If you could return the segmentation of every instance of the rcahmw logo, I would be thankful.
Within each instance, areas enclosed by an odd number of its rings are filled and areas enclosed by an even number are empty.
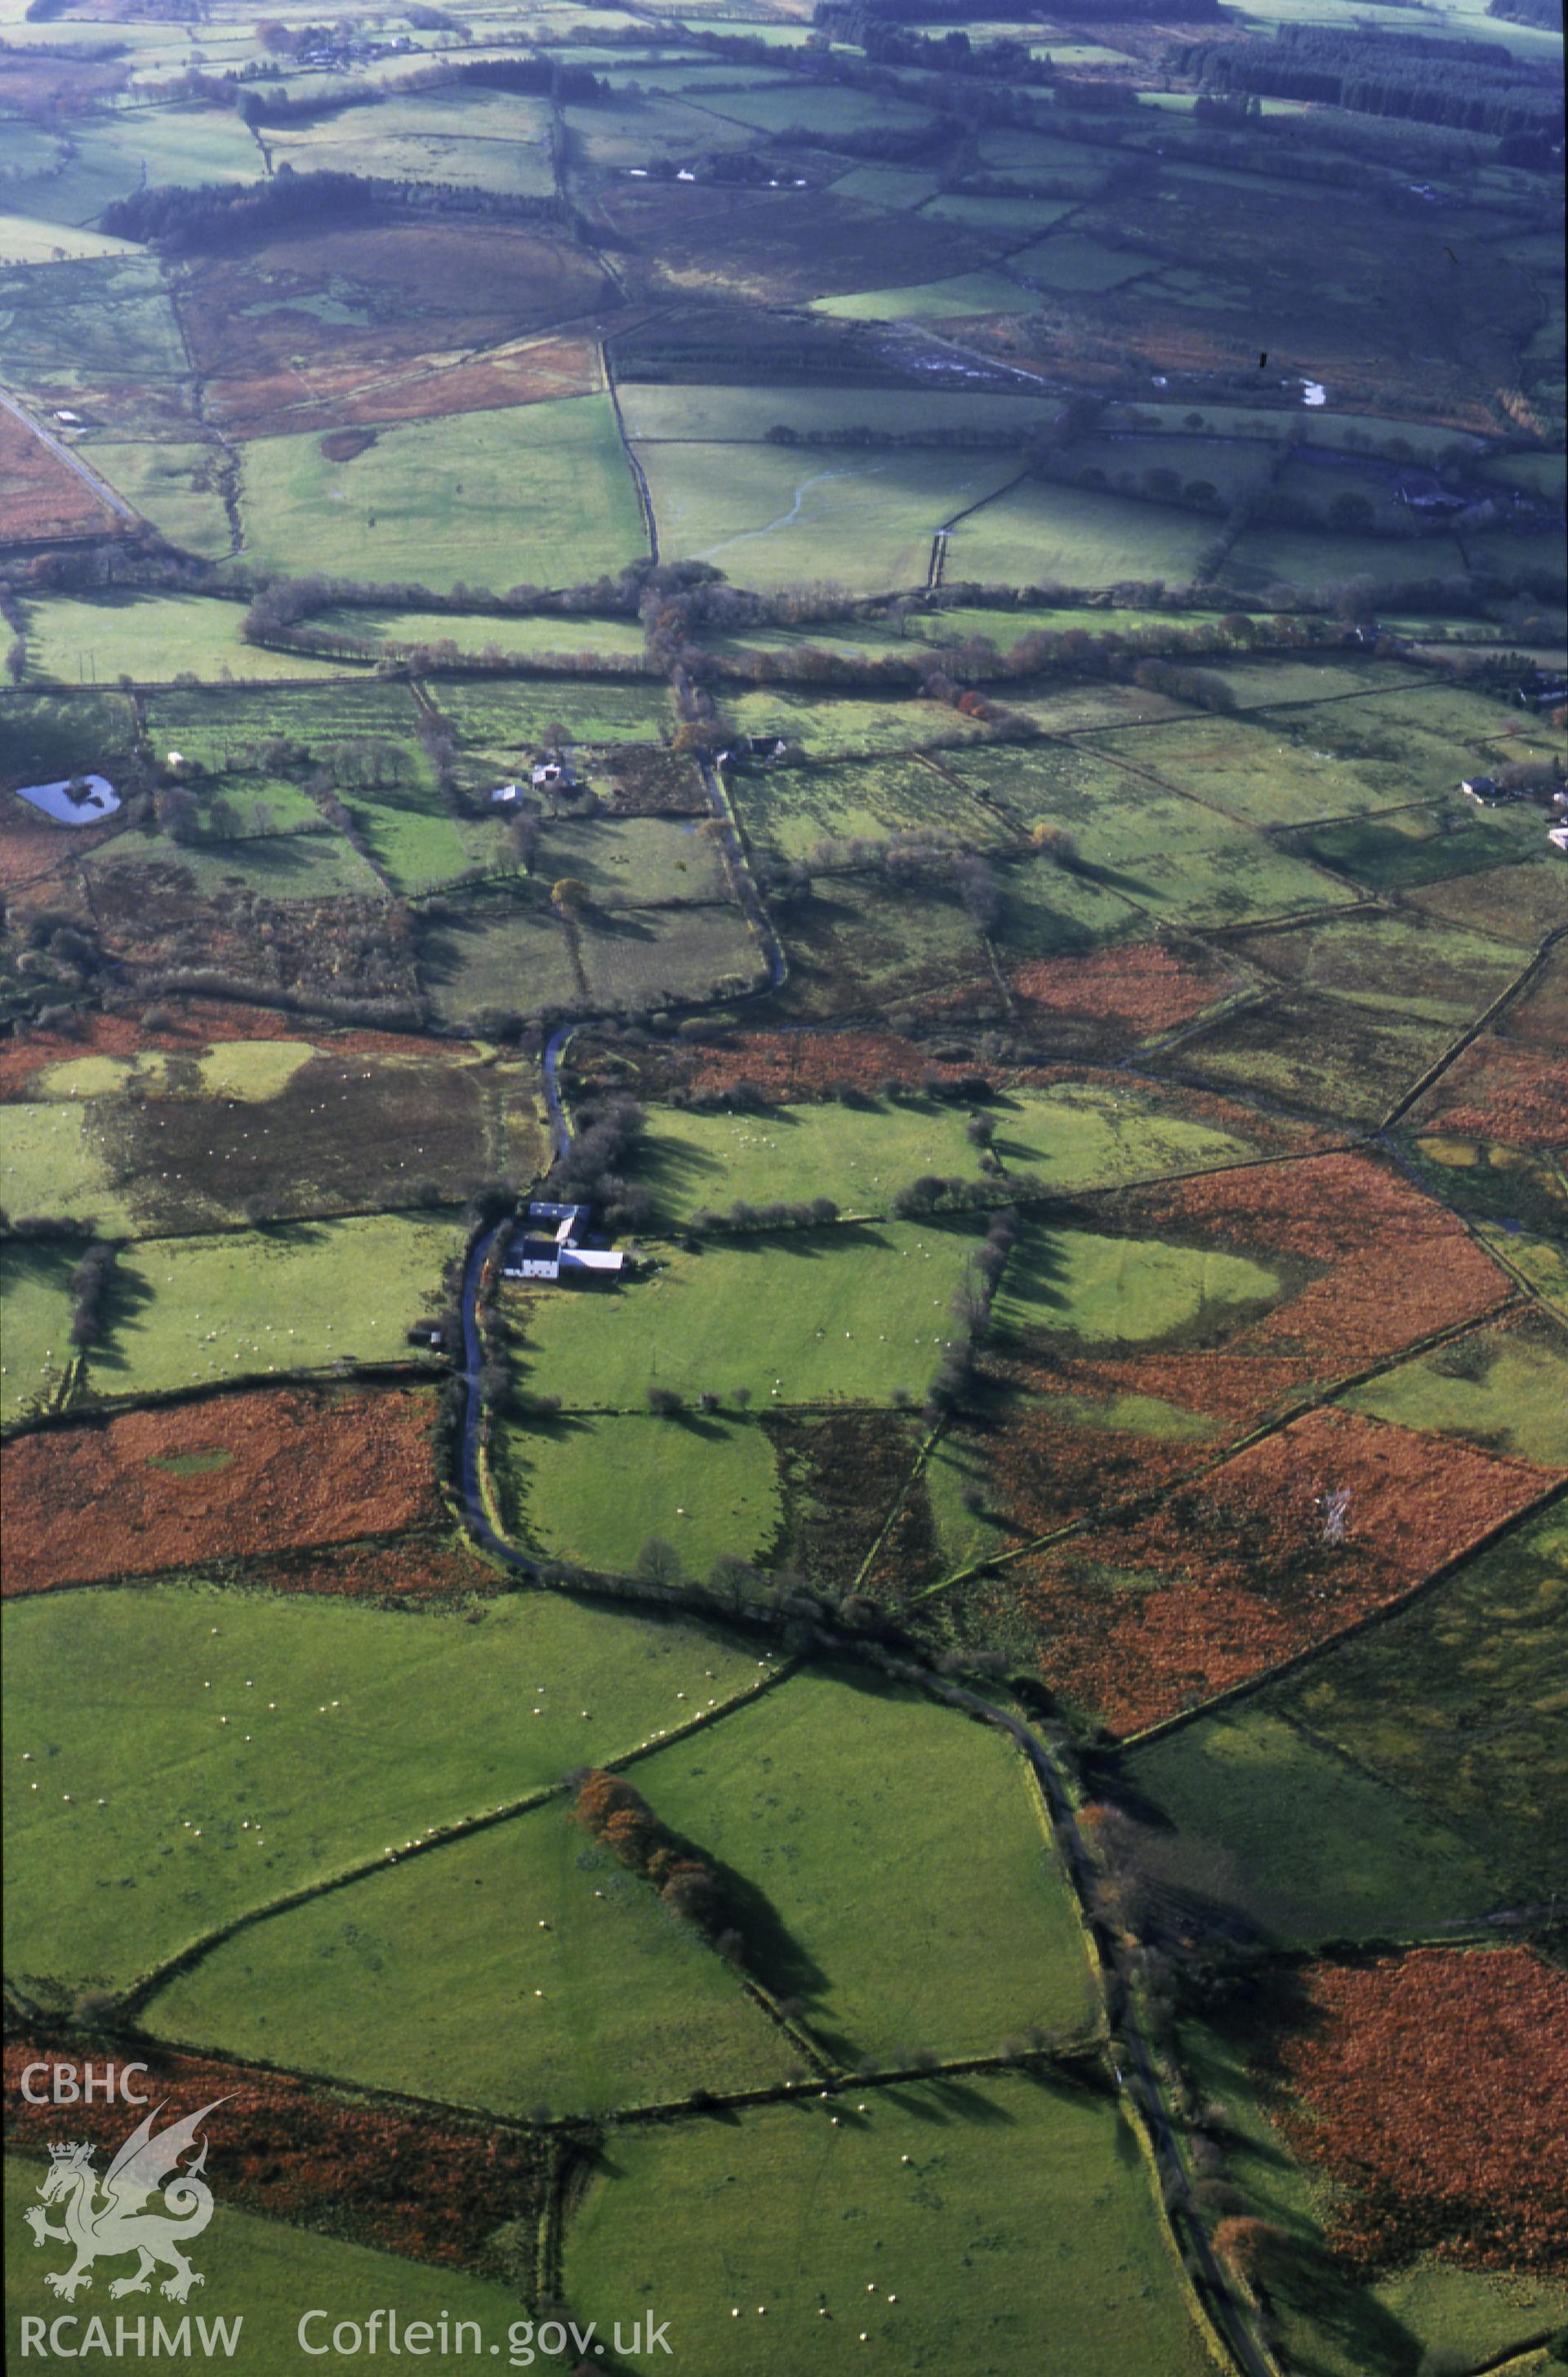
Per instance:
[[[37,2247],[63,2244],[73,2252],[69,2267],[44,2273],[45,2287],[69,2303],[92,2285],[95,2262],[136,2255],[137,2268],[109,2284],[111,2300],[150,2292],[155,2271],[167,2269],[160,2294],[179,2305],[204,2281],[184,2251],[208,2226],[214,2210],[213,2195],[203,2177],[209,2142],[204,2137],[194,2159],[182,2167],[182,2159],[196,2144],[200,2124],[225,2099],[221,2097],[157,2132],[158,2107],[125,2139],[101,2179],[92,2167],[95,2145],[77,2141],[51,2144],[49,2169],[36,2191],[42,2201],[23,2213]],[[77,2359],[94,2353],[189,2355],[192,2323],[119,2317],[110,2325],[101,2319],[23,2317],[20,2323],[22,2353]],[[233,2353],[244,2318],[195,2322],[202,2353]],[[44,2207],[60,2206],[60,2222],[52,2223]]]

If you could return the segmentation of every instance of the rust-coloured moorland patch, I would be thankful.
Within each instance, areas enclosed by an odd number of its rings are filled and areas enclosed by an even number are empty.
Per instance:
[[[897,1034],[873,1031],[741,1033],[720,1044],[700,1048],[690,1084],[697,1092],[722,1094],[742,1086],[782,1103],[825,1094],[847,1085],[873,1093],[885,1081],[916,1087],[931,1073],[948,1082],[976,1068],[933,1060],[928,1052]]]
[[[75,878],[65,874],[81,855],[110,837],[113,830],[111,825],[65,827],[45,823],[41,814],[18,800],[7,796],[0,802],[0,885],[13,892],[27,885],[40,885],[45,878],[60,877],[58,902],[51,885],[41,899],[18,905],[75,905],[78,897]]]
[[[1155,1510],[1108,1522],[1006,1571],[987,1585],[980,1612],[1026,1618],[1039,1642],[1039,1671],[1053,1689],[1122,1734],[1138,1731],[1301,1653],[1396,1598],[1543,1493],[1554,1473],[1341,1410],[1315,1410],[1185,1485],[1176,1484]],[[1329,1539],[1325,1496],[1347,1495],[1343,1541]]]
[[[1363,1154],[1336,1153],[1293,1162],[1217,1173],[1149,1190],[1130,1202],[1141,1234],[1213,1238],[1229,1248],[1294,1259],[1318,1273],[1232,1343],[1237,1349],[1277,1356],[1307,1356],[1330,1375],[1343,1374],[1439,1329],[1492,1309],[1508,1293],[1502,1274],[1453,1216],[1380,1162]]]
[[[421,1532],[279,1554],[247,1567],[244,1582],[280,1593],[331,1595],[375,1600],[441,1601],[479,1594],[493,1595],[505,1590],[505,1580],[447,1535]]]
[[[240,1392],[25,1436],[0,1450],[0,1499],[5,1523],[4,1591],[10,1595],[196,1563],[395,1532],[434,1522],[438,1512],[433,1439],[436,1401],[429,1390],[315,1392],[280,1390]]]
[[[422,354],[386,368],[362,361],[346,364],[326,356],[303,369],[263,370],[245,376],[220,378],[209,384],[210,411],[238,438],[355,424],[383,424],[502,409],[597,390],[602,384],[597,342],[587,336],[544,337],[457,364]],[[634,317],[605,315],[606,325]]]
[[[136,2053],[148,2069],[141,2089],[173,2118],[224,2098],[209,2125],[210,2173],[227,2203],[302,2227],[433,2264],[483,2269],[488,2239],[502,2222],[536,2219],[548,2173],[548,2148],[529,2137],[421,2118],[386,2105],[354,2102],[292,2076],[179,2053],[139,2040]],[[81,2062],[82,2047],[21,2037],[5,2049],[6,2143],[39,2155],[63,2130],[61,2111],[23,2101],[19,2079],[28,2063]],[[123,2106],[73,2105],[65,2127],[110,2153],[122,2143],[128,2120]],[[48,2094],[52,2083],[34,2080],[34,2094]]]
[[[564,240],[515,222],[470,218],[457,223],[389,212],[380,220],[291,230],[287,238],[262,242],[245,251],[203,259],[190,273],[184,310],[196,369],[211,380],[284,375],[297,362],[308,375],[314,365],[381,365],[442,352],[450,354],[498,347],[527,330],[585,317],[612,292],[596,265]],[[337,319],[324,320],[311,307],[328,293],[339,301]],[[293,394],[313,393],[308,376]]]
[[[1235,979],[1208,953],[1178,953],[1160,942],[1148,942],[1092,952],[1082,957],[1025,960],[1011,967],[1009,979],[1015,997],[1037,1014],[1055,1021],[1121,1027],[1119,1036],[1130,1043],[1171,1029],[1191,1020],[1232,987]]]
[[[119,517],[74,470],[11,413],[0,408],[0,539],[13,543],[102,534],[119,528]]]
[[[1413,1110],[1409,1120],[1420,1129],[1531,1149],[1554,1149],[1568,1144],[1568,1057],[1488,1034],[1468,1047]]]
[[[1294,2150],[1342,2186],[1330,2235],[1334,2248],[1364,2267],[1387,2266],[1426,2252],[1471,2267],[1560,2273],[1568,2263],[1568,2161],[1561,2148],[1568,2124],[1568,1977],[1526,1947],[1484,1950],[1421,1948],[1364,1966],[1311,1965],[1302,1977],[1309,2015],[1279,2046],[1277,2068],[1298,2104],[1277,2117]]]

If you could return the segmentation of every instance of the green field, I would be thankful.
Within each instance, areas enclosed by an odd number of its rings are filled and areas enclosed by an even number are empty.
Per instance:
[[[1015,436],[1020,447],[1032,429],[1051,417],[1053,408],[1049,399],[1010,394],[868,387],[767,387],[631,382],[618,388],[628,436],[637,442],[761,442],[775,426],[822,438],[865,430],[901,437],[928,433],[935,445],[949,430],[962,436],[981,432],[1004,440]],[[744,460],[747,467],[767,456]]]
[[[7,1762],[11,1970],[27,1984],[120,1986],[242,1914],[386,1854],[414,1838],[555,1786],[567,1767],[621,1755],[686,1718],[711,1693],[725,1699],[758,1679],[756,1654],[707,1630],[533,1593],[417,1616],[306,1595],[270,1595],[196,1583],[35,1596],[6,1607],[7,1720],[15,1754]]]
[[[1014,479],[1019,467],[1015,454],[897,448],[867,452],[849,447],[815,447],[801,452],[779,447],[663,442],[639,446],[666,556],[713,562],[736,583],[766,589],[822,579],[870,594],[925,584],[933,533],[945,520]]]
[[[837,2061],[873,2053],[882,2063],[904,2061],[912,2049],[952,2057],[990,2054],[1037,2025],[1064,2040],[1093,2030],[1096,2005],[1079,1919],[1018,1754],[1004,1738],[914,1693],[878,1685],[859,1670],[839,1677],[816,1670],[801,1675],[704,1736],[662,1750],[638,1770],[638,1784],[663,1821],[742,1878],[734,1897],[751,1968],[776,1995],[802,1999],[810,2030]],[[939,1766],[942,1793],[926,1788]]]
[[[271,1918],[219,1947],[152,2001],[147,2020],[157,2036],[291,2061],[351,2080],[518,2116],[543,2103],[559,2111],[588,2112],[681,2097],[701,2084],[721,2091],[778,2083],[797,2058],[790,2043],[742,1990],[732,1971],[695,1929],[664,1908],[652,1889],[592,1844],[559,1801]]]
[[[1193,1873],[1222,1856],[1229,1860],[1223,1889],[1286,1938],[1405,1934],[1562,1889],[1568,1777],[1557,1715],[1567,1678],[1563,1651],[1565,1531],[1560,1515],[1538,1516],[1415,1604],[1239,1708],[1182,1727],[1128,1760],[1131,1779],[1193,1839]]]
[[[425,2355],[434,2377],[453,2377],[472,2367],[472,2334],[464,2332],[462,2353],[442,2352],[436,2323],[446,2314],[455,2341],[459,2321],[477,2324],[481,2339],[504,2353],[510,2330],[524,2323],[512,2289],[474,2277],[462,2269],[430,2265],[331,2239],[236,2209],[220,2199],[198,2251],[204,2286],[187,2308],[197,2337],[201,2319],[243,2327],[235,2359],[280,2370],[299,2354],[298,2322],[303,2309],[330,2305],[330,2316],[306,2331],[311,2339],[325,2337],[336,2323],[365,2323],[373,2311],[395,2305],[401,2333],[420,2319],[431,2323],[434,2348]],[[57,2257],[18,2255],[9,2275],[12,2314],[48,2322],[60,2315],[60,2299],[44,2287],[45,2273],[62,2266]],[[24,2207],[34,2203],[45,2165],[17,2156],[6,2159],[6,2219],[20,2236]],[[160,2314],[166,2334],[175,2335],[186,2311],[162,2303],[148,2318],[148,2335]],[[216,2144],[215,2171],[225,2143],[220,2111],[207,2131]],[[89,2333],[84,2310],[81,2328],[62,2331],[63,2340]],[[105,2321],[109,2337],[116,2333],[112,2311]]]
[[[303,902],[345,898],[380,902],[387,896],[372,866],[340,834],[326,829],[319,831],[262,834],[243,838],[177,843],[167,837],[124,833],[87,855],[83,863],[89,878],[101,886],[120,877],[150,891],[164,890],[217,901],[231,901],[237,888],[274,901]]]
[[[1502,1888],[1485,1860],[1463,1838],[1420,1806],[1281,1715],[1271,1694],[1269,1706],[1254,1701],[1190,1726],[1131,1756],[1126,1771],[1142,1797],[1177,1830],[1195,1885],[1202,1887],[1206,1866],[1223,1865],[1222,1893],[1282,1944],[1428,1934],[1445,1922],[1464,1922],[1491,1912]]]
[[[386,1214],[327,1222],[280,1224],[268,1230],[141,1242],[118,1263],[105,1325],[91,1351],[88,1377],[98,1394],[114,1397],[163,1393],[214,1380],[405,1358],[409,1326],[434,1308],[444,1267],[461,1248],[464,1235],[457,1224]]]
[[[673,1544],[691,1576],[703,1577],[723,1552],[749,1559],[766,1550],[783,1515],[773,1449],[758,1425],[731,1415],[704,1415],[699,1423],[676,1427],[648,1415],[631,1417],[574,1417],[567,1421],[503,1422],[491,1455],[510,1534],[547,1555],[608,1572],[629,1572],[649,1537]],[[617,1491],[605,1492],[606,1476],[617,1479]]]
[[[655,2304],[698,2366],[779,2377],[852,2367],[894,2377],[976,2367],[999,2377],[1128,2377],[1132,2371],[1195,2377],[1212,2365],[1190,2319],[1134,2133],[1112,2103],[1071,2083],[985,2076],[868,2090],[862,2098],[745,2110],[730,2120],[626,2131],[591,2182],[566,2236],[565,2287],[580,2316],[607,2314],[612,2303]]]
[[[611,682],[552,675],[534,679],[442,682],[434,691],[441,711],[451,720],[463,744],[482,746],[495,758],[507,750],[563,741],[588,745],[658,740],[672,724],[668,689],[658,682]],[[550,732],[557,723],[565,729],[564,738]]]
[[[1279,1279],[1260,1263],[1238,1255],[1154,1241],[1108,1236],[1030,1222],[1021,1234],[992,1309],[997,1335],[1029,1341],[1040,1334],[1066,1334],[1096,1344],[1139,1344],[1179,1337],[1272,1300],[1279,1293]]]
[[[457,583],[570,585],[618,569],[646,551],[637,507],[608,398],[595,395],[388,427],[351,462],[330,462],[314,434],[259,438],[245,444],[243,506],[249,557],[258,566],[422,584],[445,592]]]
[[[833,1103],[771,1105],[763,1114],[657,1111],[639,1150],[638,1177],[653,1185],[667,1217],[683,1221],[702,1207],[723,1208],[740,1197],[754,1203],[832,1194],[848,1212],[886,1214],[897,1190],[923,1173],[970,1177],[977,1160],[965,1106],[900,1096],[864,1109]],[[1246,1161],[1254,1151],[1245,1141],[1189,1119],[1139,1091],[1083,1085],[1044,1092],[1020,1088],[986,1102],[982,1110],[994,1125],[993,1149],[1005,1167],[994,1193],[1002,1199],[1022,1185],[1072,1192]]]
[[[947,579],[1011,587],[1058,585],[1088,591],[1108,588],[1122,580],[1184,584],[1193,579],[1200,555],[1212,539],[1213,526],[1196,515],[1111,495],[1030,480],[963,520],[951,534],[945,569]]]
[[[92,1220],[108,1234],[144,1237],[247,1220],[310,1219],[383,1205],[460,1205],[471,1182],[490,1170],[529,1178],[542,1160],[532,1066],[492,1050],[369,1053],[323,1035],[321,1041],[234,1041],[172,1056],[146,1050],[135,1059],[93,1056],[46,1067],[28,1082],[32,1103],[6,1106],[0,1168],[8,1210],[18,1216],[45,1212]]]
[[[72,1312],[69,1277],[82,1248],[42,1240],[16,1240],[0,1249],[0,1341],[4,1344],[0,1367],[0,1419],[7,1424],[48,1406],[59,1391],[72,1355],[69,1332]],[[7,1136],[11,1110],[7,1110],[5,1125]]]
[[[220,447],[188,442],[127,443],[93,441],[88,458],[95,469],[173,545],[207,559],[220,560],[229,555],[232,539],[219,487],[219,473],[226,459]]]
[[[464,655],[479,656],[493,651],[507,656],[557,660],[572,658],[643,662],[646,637],[637,622],[618,618],[542,614],[514,615],[476,613],[368,608],[346,605],[313,614],[310,625],[389,647],[453,645]],[[525,699],[536,689],[526,688]]]
[[[1399,1424],[1450,1434],[1521,1460],[1568,1469],[1568,1354],[1555,1332],[1497,1330],[1422,1357],[1348,1393],[1346,1405]]]
[[[858,321],[886,321],[961,319],[1033,311],[1039,302],[1033,291],[995,271],[976,271],[932,281],[861,291],[847,295],[824,297],[815,301],[814,310],[830,317]]]
[[[945,705],[921,697],[893,693],[877,699],[787,687],[770,686],[734,692],[725,709],[742,735],[765,735],[787,740],[794,756],[815,760],[872,758],[973,741],[980,732],[974,723]],[[751,802],[754,816],[769,800],[787,807],[791,792],[788,775],[767,772],[755,779],[741,777],[738,797]],[[918,779],[913,770],[900,770],[897,780],[901,794]],[[877,770],[867,778],[871,786],[888,780]],[[846,779],[829,778],[828,798]],[[809,778],[802,795],[812,799],[815,778]]]
[[[743,1386],[758,1407],[824,1402],[885,1404],[898,1387],[918,1394],[939,1368],[953,1328],[946,1308],[976,1236],[951,1225],[889,1224],[853,1228],[803,1229],[709,1243],[700,1254],[671,1250],[656,1270],[606,1295],[557,1287],[510,1297],[509,1308],[525,1320],[527,1384],[562,1398],[567,1411],[640,1411],[650,1385],[672,1388],[691,1400],[713,1391],[728,1404]]]

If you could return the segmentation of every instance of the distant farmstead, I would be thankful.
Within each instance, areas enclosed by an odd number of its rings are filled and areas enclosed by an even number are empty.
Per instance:
[[[624,1270],[624,1255],[602,1242],[590,1240],[586,1234],[592,1208],[585,1204],[564,1204],[544,1201],[529,1203],[529,1224],[553,1224],[553,1231],[526,1227],[515,1233],[503,1259],[502,1276],[510,1279],[580,1282],[584,1280],[618,1277]]]

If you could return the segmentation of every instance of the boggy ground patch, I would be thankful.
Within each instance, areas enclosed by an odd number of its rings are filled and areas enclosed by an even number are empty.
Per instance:
[[[1167,1495],[1158,1508],[1105,1523],[966,1589],[964,1612],[970,1626],[1033,1642],[1041,1675],[1074,1708],[1097,1712],[1116,1733],[1137,1732],[1323,1642],[1407,1591],[1550,1487],[1553,1473],[1342,1411],[1314,1411]]]
[[[1277,2046],[1277,2073],[1296,2100],[1274,2114],[1295,2152],[1338,2183],[1329,2241],[1336,2251],[1363,2267],[1388,2266],[1426,2252],[1469,2267],[1561,2273],[1568,2255],[1568,2168],[1560,2148],[1568,2116],[1568,1978],[1530,1948],[1423,1949],[1360,1966],[1314,1963],[1301,1977],[1303,2020]]]
[[[549,2166],[549,2147],[538,2138],[465,2127],[451,2116],[434,2121],[379,2104],[359,2103],[288,2074],[185,2054],[139,2042],[136,2051],[147,2070],[143,2092],[180,2115],[220,2098],[223,2201],[310,2229],[431,2263],[481,2270],[497,2267],[491,2240],[503,2220],[533,2221],[540,2211]],[[6,2144],[38,2154],[60,2132],[62,2116],[55,2107],[24,2102],[19,2083],[26,2065],[79,2064],[80,2042],[53,2042],[30,2035],[15,2039],[5,2048]],[[111,2156],[123,2141],[127,2117],[120,2106],[73,2105],[69,2128]],[[34,2094],[48,2094],[52,2082],[34,2080]]]
[[[814,1581],[844,1590],[853,1584],[884,1524],[894,1512],[886,1537],[879,1547],[873,1591],[898,1594],[930,1571],[936,1547],[924,1487],[912,1475],[922,1430],[918,1421],[885,1413],[862,1411],[835,1415],[832,1418],[765,1416],[763,1424],[774,1444],[783,1503],[782,1556]]]
[[[428,1524],[438,1514],[434,1439],[435,1399],[428,1390],[318,1393],[281,1390],[238,1392],[23,1437],[0,1451],[0,1492],[6,1521],[4,1590],[7,1595],[302,1546],[352,1539]]]

